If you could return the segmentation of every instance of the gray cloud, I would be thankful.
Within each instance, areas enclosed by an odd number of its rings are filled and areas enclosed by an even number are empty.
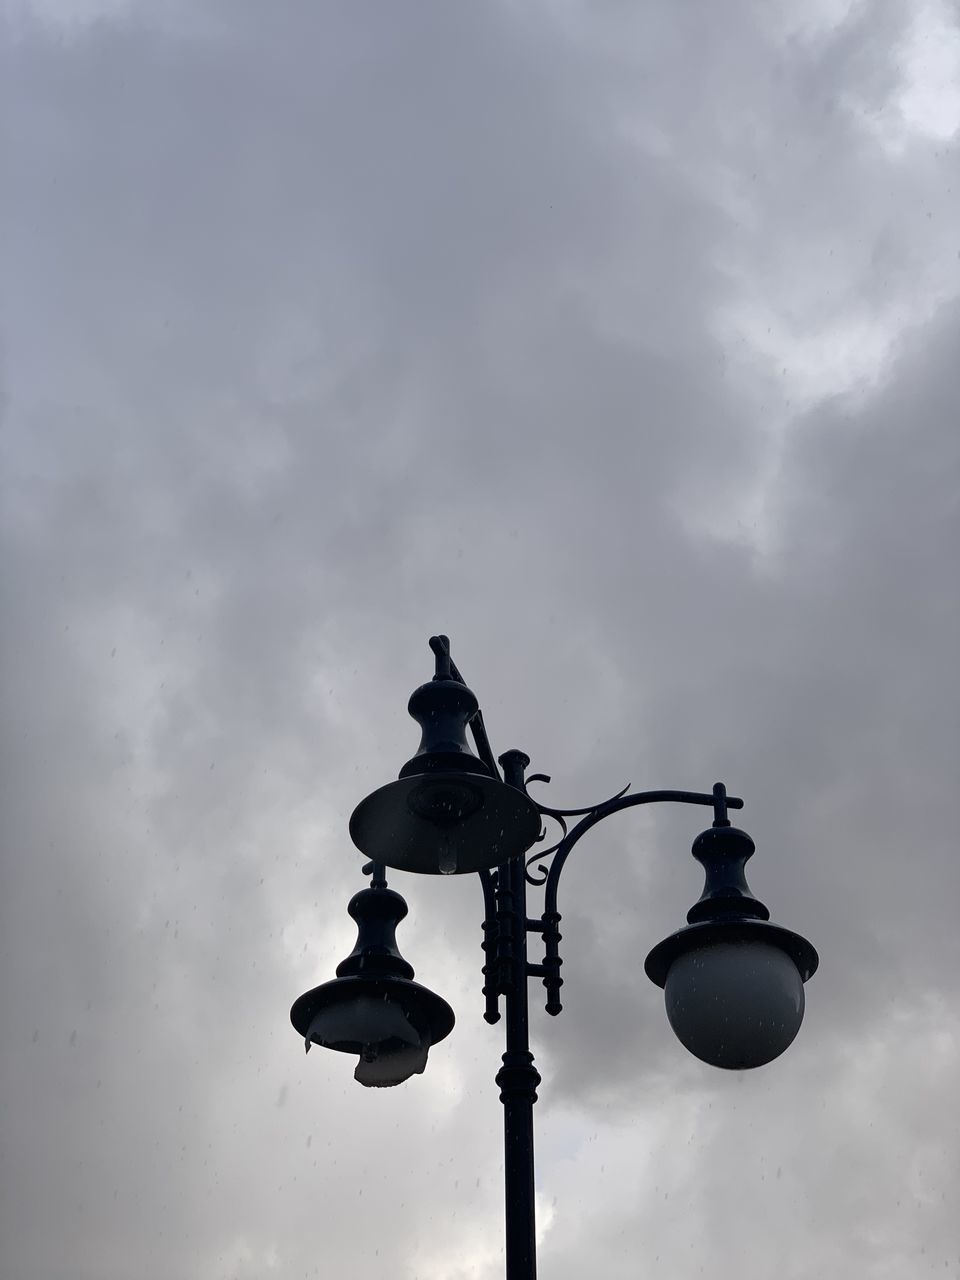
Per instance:
[[[778,920],[809,935],[823,953],[800,1038],[781,1061],[751,1076],[714,1075],[682,1053],[640,968],[647,948],[678,924],[700,886],[688,850],[701,818],[687,811],[623,815],[576,851],[563,881],[565,1015],[535,1015],[543,1275],[653,1274],[910,1276],[957,1271],[960,1246],[948,1207],[957,1190],[951,1087],[958,1056],[951,799],[958,757],[956,548],[957,148],[945,92],[925,117],[910,105],[912,25],[934,19],[907,5],[808,13],[619,6],[288,5],[106,11],[99,21],[60,25],[54,6],[10,16],[5,257],[3,937],[4,1085],[0,1226],[5,1270],[29,1280],[115,1276],[242,1277],[268,1274],[488,1278],[502,1273],[497,1030],[481,1022],[479,887],[395,878],[412,907],[400,939],[420,978],[454,1003],[459,1023],[420,1079],[371,1097],[335,1055],[304,1054],[286,1019],[292,997],[330,974],[353,940],[344,908],[360,877],[345,825],[355,802],[394,773],[416,746],[404,699],[429,672],[426,636],[443,629],[483,704],[495,748],[527,748],[555,803],[585,804],[623,785],[709,787],[718,776],[748,800],[742,823],[758,841],[750,881]]]

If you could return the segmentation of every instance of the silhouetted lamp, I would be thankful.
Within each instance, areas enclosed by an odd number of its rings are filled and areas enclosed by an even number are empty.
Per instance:
[[[359,803],[350,820],[352,842],[370,859],[371,887],[355,895],[348,908],[360,928],[355,949],[337,968],[337,978],[301,995],[291,1010],[292,1023],[305,1041],[358,1056],[356,1079],[364,1085],[395,1085],[424,1070],[429,1049],[452,1030],[455,1015],[443,1000],[413,981],[413,970],[396,949],[395,927],[407,912],[403,898],[385,887],[384,866],[431,875],[477,872],[484,898],[483,932],[485,1020],[496,1024],[505,1004],[505,1049],[496,1080],[504,1110],[505,1255],[507,1280],[536,1280],[536,1250],[533,1109],[541,1079],[529,1043],[528,981],[535,977],[544,983],[547,1014],[561,1013],[562,963],[558,886],[564,865],[578,841],[602,819],[634,806],[665,802],[713,807],[714,824],[694,841],[693,853],[705,870],[704,892],[687,914],[687,925],[654,947],[645,960],[645,973],[664,991],[668,1019],[683,1046],[707,1064],[728,1069],[754,1068],[775,1060],[795,1039],[804,1013],[804,983],[817,970],[818,954],[804,938],[770,922],[768,909],[752,895],[743,871],[755,845],[744,831],[731,827],[726,812],[744,804],[718,783],[711,793],[673,790],[622,791],[594,806],[563,809],[536,803],[527,793],[528,782],[549,783],[547,774],[526,775],[529,757],[518,749],[494,756],[475,697],[452,662],[448,637],[437,635],[429,641],[437,662],[433,679],[412,694],[408,710],[421,726],[421,746],[393,781]],[[523,855],[545,837],[544,818],[559,824],[561,839],[527,859]],[[527,886],[544,888],[543,911],[531,915],[527,907]],[[528,936],[540,937],[543,957],[532,963],[528,957]],[[477,753],[466,743],[469,726]]]
[[[679,1039],[692,1054],[712,1066],[731,1069],[755,1068],[771,1062],[789,1046],[799,1030],[804,1012],[804,983],[818,967],[816,950],[801,936],[769,922],[769,910],[750,893],[743,867],[756,848],[748,834],[729,825],[724,815],[694,841],[692,852],[704,867],[706,879],[702,896],[687,914],[688,924],[652,949],[645,962],[645,973],[664,990],[668,1020]]]
[[[396,925],[408,914],[405,900],[387,887],[381,868],[375,868],[372,885],[354,895],[347,909],[358,925],[358,939],[352,952],[337,966],[337,978],[306,992],[295,1001],[290,1016],[295,1029],[303,1036],[307,1052],[313,1043],[358,1056],[355,1078],[365,1086],[393,1086],[424,1070],[430,1047],[448,1035],[454,1024],[454,1012],[443,999],[413,980],[415,970],[398,952],[395,935]]]
[[[371,860],[399,870],[430,874],[461,874],[497,867],[525,853],[541,834],[541,818],[536,805],[523,791],[506,785],[471,751],[466,739],[467,724],[477,715],[478,701],[468,686],[452,678],[449,644],[445,637],[431,638],[436,659],[436,675],[411,695],[407,710],[421,726],[422,738],[417,754],[401,768],[398,780],[378,789],[356,806],[348,826],[355,845]]]

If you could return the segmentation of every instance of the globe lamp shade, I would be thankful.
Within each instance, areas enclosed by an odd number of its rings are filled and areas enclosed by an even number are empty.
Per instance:
[[[776,1059],[792,1042],[800,1028],[804,1010],[803,984],[816,972],[820,960],[814,947],[802,936],[766,920],[728,916],[692,923],[665,938],[648,953],[644,966],[648,978],[664,990],[667,1015],[673,1029],[686,1048],[701,1060],[716,1067],[737,1070],[762,1066]]]
[[[671,963],[664,988],[667,1017],[679,1040],[693,1055],[712,1066],[734,1070],[755,1068],[771,1062],[787,1049],[799,1031],[804,1011],[803,980],[794,960],[784,950],[763,940],[718,941],[686,951]]]

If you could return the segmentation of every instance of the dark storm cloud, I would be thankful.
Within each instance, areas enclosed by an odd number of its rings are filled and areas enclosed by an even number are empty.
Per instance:
[[[400,884],[412,907],[400,938],[420,977],[456,1005],[459,1025],[417,1081],[373,1098],[350,1081],[349,1063],[304,1056],[285,1018],[292,996],[328,975],[352,942],[344,905],[360,881],[345,823],[355,801],[396,771],[417,745],[404,699],[429,672],[426,635],[444,629],[484,705],[496,749],[522,744],[550,774],[552,802],[587,803],[624,784],[707,787],[719,776],[748,799],[742,822],[758,841],[750,879],[777,919],[810,935],[824,953],[801,1036],[786,1058],[757,1076],[716,1077],[683,1056],[640,969],[645,949],[680,922],[699,885],[688,851],[697,814],[628,815],[574,855],[563,887],[566,1014],[539,1018],[543,1274],[634,1274],[638,1257],[668,1273],[908,1275],[958,1254],[943,1206],[956,1184],[942,1118],[958,1056],[950,808],[956,763],[956,470],[956,146],[916,134],[895,154],[864,118],[881,109],[893,137],[908,9],[849,10],[796,29],[774,12],[561,7],[287,4],[138,12],[70,29],[22,15],[12,23],[6,265],[4,935],[4,1265],[29,1280],[60,1276],[197,1276],[327,1272],[474,1277],[499,1275],[498,1034],[479,1020],[479,892],[474,884]],[[748,1257],[735,1224],[752,1223]]]

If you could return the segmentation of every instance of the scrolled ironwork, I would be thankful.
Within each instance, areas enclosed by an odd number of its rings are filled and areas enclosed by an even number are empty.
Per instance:
[[[546,862],[557,850],[568,832],[568,826],[564,817],[558,814],[546,814],[559,824],[562,831],[561,839],[546,849],[542,850],[537,850],[526,858],[524,872],[527,883],[536,887],[545,884],[549,873],[549,868]],[[538,839],[538,844],[546,838],[546,827]],[[536,863],[536,871],[529,870]]]
[[[538,850],[528,856],[525,865],[525,876],[527,883],[535,887],[540,887],[547,883],[549,875],[549,866],[547,862],[560,848],[568,833],[567,818],[583,817],[591,814],[625,795],[629,788],[628,784],[612,797],[595,805],[579,808],[561,809],[544,805],[534,799],[537,809],[545,818],[549,818],[558,823],[563,833],[561,839],[545,850]],[[531,782],[551,783],[550,775],[536,773],[526,779],[527,788]],[[538,842],[546,838],[545,828]]]
[[[590,814],[625,795],[629,791],[630,783],[628,783],[610,798],[593,805],[581,808],[557,809],[543,805],[539,801],[534,800],[539,811],[544,815],[556,818],[565,817],[578,817]],[[541,774],[534,774],[527,779],[527,783],[538,781],[548,783],[552,780],[549,775]]]
[[[624,809],[650,803],[670,802],[700,805],[713,807],[716,803],[715,794],[672,790],[661,789],[634,793],[627,795],[622,792],[585,813],[581,819],[562,839],[551,864],[545,894],[545,906],[547,913],[556,911],[559,878],[567,858],[579,839],[598,822],[614,813]],[[741,798],[725,796],[726,808],[742,809],[744,803]]]

